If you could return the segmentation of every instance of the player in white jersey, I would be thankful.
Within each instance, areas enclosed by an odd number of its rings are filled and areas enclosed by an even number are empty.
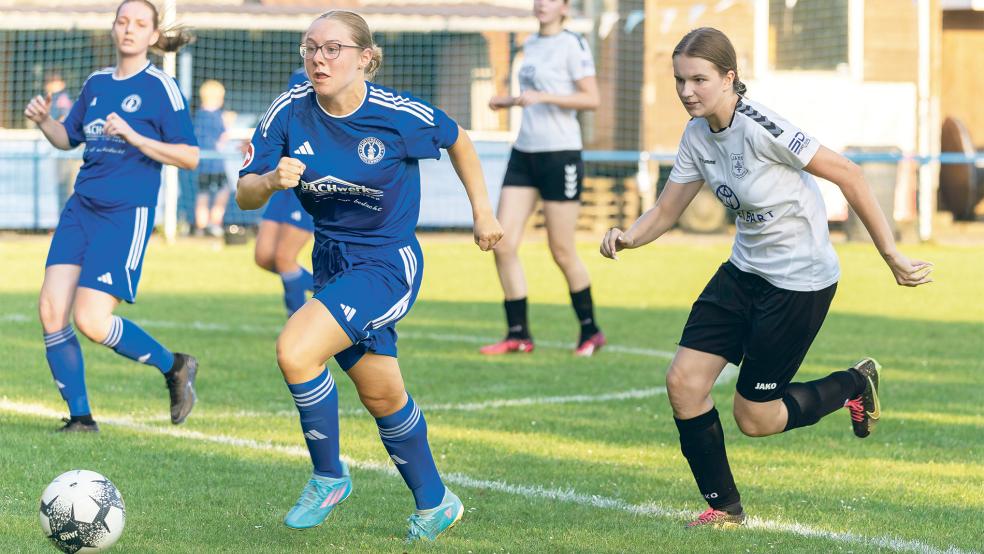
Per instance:
[[[526,40],[523,47],[524,57],[519,76],[521,94],[517,96],[496,96],[489,101],[492,109],[522,107],[522,123],[507,166],[500,197],[497,215],[506,233],[495,250],[496,266],[505,297],[504,301],[508,330],[505,339],[482,348],[482,354],[503,354],[511,352],[532,352],[534,345],[529,329],[527,314],[527,287],[518,252],[526,222],[535,207],[538,197],[542,199],[549,246],[554,260],[566,278],[574,310],[580,325],[580,335],[575,354],[589,356],[605,344],[605,337],[596,325],[588,272],[576,252],[575,237],[584,169],[580,126],[576,118],[578,110],[593,110],[600,104],[594,65],[588,44],[583,38],[562,28],[570,5],[567,0],[534,0],[533,9],[540,30]]]
[[[741,432],[757,438],[811,425],[840,408],[848,407],[856,437],[868,437],[880,417],[878,364],[871,358],[864,358],[852,367],[815,381],[791,383],[827,313],[839,276],[837,257],[830,243],[824,206],[814,175],[835,183],[858,214],[899,285],[912,287],[930,282],[930,263],[911,260],[897,250],[890,228],[858,166],[820,144],[818,140],[761,105],[744,97],[745,87],[738,78],[734,48],[726,36],[714,28],[699,28],[685,35],[672,54],[678,96],[693,119],[687,124],[670,177],[655,206],[639,218],[626,233],[616,228],[609,230],[600,247],[602,255],[615,259],[619,250],[647,245],[671,228],[705,182],[736,216],[737,232],[731,257],[719,269],[694,304],[666,378],[668,395],[680,436],[682,451],[710,508],[688,525],[740,526],[746,519],[727,459],[721,423],[710,395],[711,387],[728,362],[741,365],[732,409]]]

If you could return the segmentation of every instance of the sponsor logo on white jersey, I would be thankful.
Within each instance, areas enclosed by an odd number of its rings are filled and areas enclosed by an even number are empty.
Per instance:
[[[361,160],[367,164],[375,164],[382,160],[385,153],[385,147],[381,140],[375,137],[366,137],[358,144],[358,153]]]
[[[811,141],[803,132],[797,132],[793,137],[788,145],[789,150],[794,154],[799,155],[803,148],[807,147]]]
[[[732,189],[726,185],[720,185],[715,191],[717,197],[728,209],[737,210],[740,208],[740,203],[736,195]]]
[[[313,149],[308,141],[304,141],[305,142],[292,152],[295,154],[300,155],[314,155]]]
[[[109,272],[107,272],[97,277],[97,281],[108,285],[112,285],[113,283],[111,275]]]
[[[142,101],[140,96],[136,94],[131,94],[124,99],[121,104],[121,108],[126,112],[131,113],[136,112],[140,108]]]

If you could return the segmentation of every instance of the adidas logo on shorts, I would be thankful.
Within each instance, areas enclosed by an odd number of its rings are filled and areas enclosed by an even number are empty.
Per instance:
[[[113,285],[111,274],[107,272],[97,277],[97,281],[109,285]]]
[[[345,314],[346,318],[346,321],[351,321],[354,316],[356,312],[356,309],[351,307],[344,304],[339,304]]]

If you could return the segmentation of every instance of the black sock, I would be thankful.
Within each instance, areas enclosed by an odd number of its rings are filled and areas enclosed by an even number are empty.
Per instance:
[[[514,300],[505,300],[504,305],[506,314],[508,329],[507,338],[512,339],[530,339],[527,311],[527,298],[523,298]]]
[[[782,400],[787,407],[788,419],[784,431],[815,424],[823,417],[843,407],[846,401],[856,397],[864,391],[865,382],[860,373],[853,369],[835,372],[821,379],[804,383],[792,383],[788,385]]]
[[[73,416],[69,417],[71,422],[80,422],[87,425],[91,425],[95,423],[90,413],[85,415]]]
[[[689,464],[701,493],[712,508],[735,514],[742,512],[739,494],[728,461],[724,441],[723,431],[716,408],[712,408],[709,412],[688,420],[674,419],[680,434],[681,450]]]
[[[593,308],[593,303],[590,286],[580,291],[570,293],[571,301],[580,325],[580,337],[578,343],[579,345],[595,334],[599,332],[599,330],[595,323]]]

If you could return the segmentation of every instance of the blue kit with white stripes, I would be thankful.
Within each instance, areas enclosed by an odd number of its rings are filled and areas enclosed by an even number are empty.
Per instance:
[[[78,175],[73,196],[67,201],[52,239],[46,265],[69,264],[82,266],[79,286],[100,290],[131,303],[135,298],[147,242],[153,228],[155,208],[161,181],[161,163],[153,160],[120,138],[104,134],[103,130],[109,113],[116,113],[140,135],[167,143],[197,145],[186,102],[173,79],[149,63],[143,70],[126,79],[115,79],[112,67],[94,72],[84,83],[78,99],[64,123],[71,145],[86,144],[83,157],[84,163]]]
[[[312,85],[306,82],[291,88],[275,100],[258,124],[239,175],[262,174],[275,170],[282,157],[294,157],[306,165],[298,185],[292,191],[315,222],[315,244],[313,256],[316,290],[315,298],[325,305],[353,341],[355,346],[335,357],[344,370],[350,368],[367,351],[396,356],[396,324],[410,309],[419,289],[423,265],[421,253],[414,232],[419,215],[420,181],[418,159],[439,159],[441,149],[453,145],[458,137],[458,125],[445,113],[416,98],[367,81],[365,101],[352,113],[342,116],[331,115],[318,104]]]

